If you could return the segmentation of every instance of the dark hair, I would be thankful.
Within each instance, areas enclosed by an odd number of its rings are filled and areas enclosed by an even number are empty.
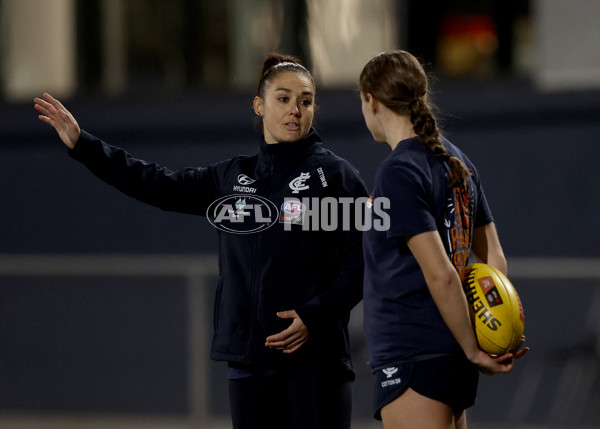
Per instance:
[[[308,77],[309,77],[314,88],[314,80],[310,72],[301,62],[297,57],[277,53],[273,52],[268,55],[264,61],[260,72],[259,81],[257,88],[257,96],[264,98],[265,87],[270,83],[275,76],[281,72],[290,71],[303,74]]]
[[[397,50],[380,53],[369,61],[362,70],[360,77],[360,90],[364,97],[369,94],[395,113],[409,116],[415,132],[421,142],[439,159],[448,163],[450,170],[448,178],[451,186],[463,181],[466,177],[472,174],[462,161],[456,157],[450,156],[442,142],[433,107],[429,99],[429,87],[427,75],[419,60],[406,51]]]

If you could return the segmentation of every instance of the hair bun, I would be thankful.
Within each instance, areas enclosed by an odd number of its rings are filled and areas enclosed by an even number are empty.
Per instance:
[[[272,77],[283,71],[292,71],[292,72],[305,74],[310,80],[314,87],[314,81],[311,74],[296,56],[285,55],[275,52],[271,52],[266,58],[263,63],[259,77],[259,80],[257,88],[257,96],[263,97],[264,93],[265,82],[269,82]]]
[[[271,52],[266,58],[263,64],[261,72],[261,76],[263,76],[272,68],[276,66],[281,63],[290,63],[302,65],[300,61],[297,57],[287,55],[283,55],[276,52]]]

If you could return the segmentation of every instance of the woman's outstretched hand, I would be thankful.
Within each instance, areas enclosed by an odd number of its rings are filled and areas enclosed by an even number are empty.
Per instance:
[[[37,117],[42,121],[54,127],[64,144],[72,150],[79,139],[81,132],[79,125],[71,113],[57,100],[47,93],[43,93],[43,98],[34,98],[35,105],[35,109],[41,114]]]

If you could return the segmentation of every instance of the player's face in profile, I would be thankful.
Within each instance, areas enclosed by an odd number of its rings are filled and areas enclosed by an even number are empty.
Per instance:
[[[310,78],[303,74],[290,71],[278,73],[265,89],[264,99],[257,97],[255,101],[255,110],[263,117],[264,135],[266,143],[289,142],[298,141],[307,135],[310,129],[314,115],[314,104],[315,90]]]

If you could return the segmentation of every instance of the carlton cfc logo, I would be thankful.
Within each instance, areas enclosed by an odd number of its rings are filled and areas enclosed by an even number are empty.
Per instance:
[[[301,191],[309,189],[309,186],[305,184],[305,181],[309,179],[311,177],[309,172],[305,173],[301,173],[301,175],[293,179],[289,184],[289,186],[292,191],[292,193],[298,193]]]

